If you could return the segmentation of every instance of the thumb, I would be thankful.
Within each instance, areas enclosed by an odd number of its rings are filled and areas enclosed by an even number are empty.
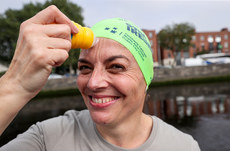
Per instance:
[[[54,23],[61,24],[65,24],[69,26],[71,30],[71,33],[75,34],[78,33],[78,29],[77,28],[68,17],[63,14],[55,5],[52,5],[50,6],[45,9],[41,11],[29,20],[32,22],[36,24],[50,24]]]

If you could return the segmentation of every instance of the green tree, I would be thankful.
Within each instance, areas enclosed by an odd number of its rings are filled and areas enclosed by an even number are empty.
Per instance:
[[[82,25],[84,25],[83,23],[82,8],[76,4],[73,3],[67,0],[48,0],[44,3],[29,3],[24,5],[22,9],[18,10],[8,9],[4,14],[0,14],[0,60],[5,62],[10,63],[11,60],[13,56],[16,45],[17,39],[18,37],[20,24],[24,21],[30,18],[43,9],[49,6],[50,5],[55,5],[68,17],[72,20]],[[71,51],[70,52],[70,56],[63,66],[69,66],[72,68],[76,68],[77,60],[77,58],[79,54],[79,50],[73,50]]]
[[[174,58],[176,58],[178,52],[184,51],[188,51],[188,50],[191,45],[192,36],[195,34],[195,30],[194,26],[188,23],[182,23],[180,24],[174,24],[171,26],[168,25],[166,26],[161,30],[160,31],[157,36],[160,43],[160,46],[161,50],[167,49],[172,50],[173,54],[174,54]],[[174,60],[175,62],[175,59]]]

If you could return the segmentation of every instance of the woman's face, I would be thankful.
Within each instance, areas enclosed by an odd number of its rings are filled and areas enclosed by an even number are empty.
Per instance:
[[[77,85],[90,112],[92,119],[98,124],[119,124],[119,122],[133,118],[135,118],[141,114],[145,97],[145,93],[146,85],[144,78],[140,69],[132,54],[123,46],[117,42],[113,40],[104,38],[100,38],[100,39],[96,46],[88,50],[82,50],[82,51],[79,57],[78,67],[79,73],[77,80]]]

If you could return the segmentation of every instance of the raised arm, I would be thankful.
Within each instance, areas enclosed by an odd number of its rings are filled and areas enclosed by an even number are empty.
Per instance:
[[[68,52],[71,48],[71,33],[77,33],[78,29],[74,26],[70,19],[69,19],[60,11],[54,6],[49,6],[49,7],[40,12],[33,17],[26,21],[21,24],[20,31],[14,56],[7,72],[0,79],[0,136],[5,129],[24,105],[36,95],[42,88],[44,86],[53,67],[61,65],[68,57]]]

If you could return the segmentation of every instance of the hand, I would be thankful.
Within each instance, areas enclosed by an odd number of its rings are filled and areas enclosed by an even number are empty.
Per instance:
[[[79,32],[72,22],[62,13],[54,6],[50,6],[39,13],[30,19],[26,21],[21,24],[19,36],[14,56],[12,62],[6,75],[9,79],[19,86],[20,86],[21,92],[28,94],[28,97],[31,98],[35,96],[42,88],[44,86],[53,67],[61,65],[68,57],[68,52],[71,48],[71,32],[72,34]]]
[[[30,19],[26,21],[21,24],[19,36],[16,48],[15,53],[10,66],[8,70],[4,76],[0,80],[0,136],[5,129],[24,105],[40,91],[46,82],[50,73],[51,73],[52,67],[61,65],[68,57],[68,52],[71,48],[71,33],[75,34],[79,31],[70,20],[54,6],[50,6],[39,13]]]

